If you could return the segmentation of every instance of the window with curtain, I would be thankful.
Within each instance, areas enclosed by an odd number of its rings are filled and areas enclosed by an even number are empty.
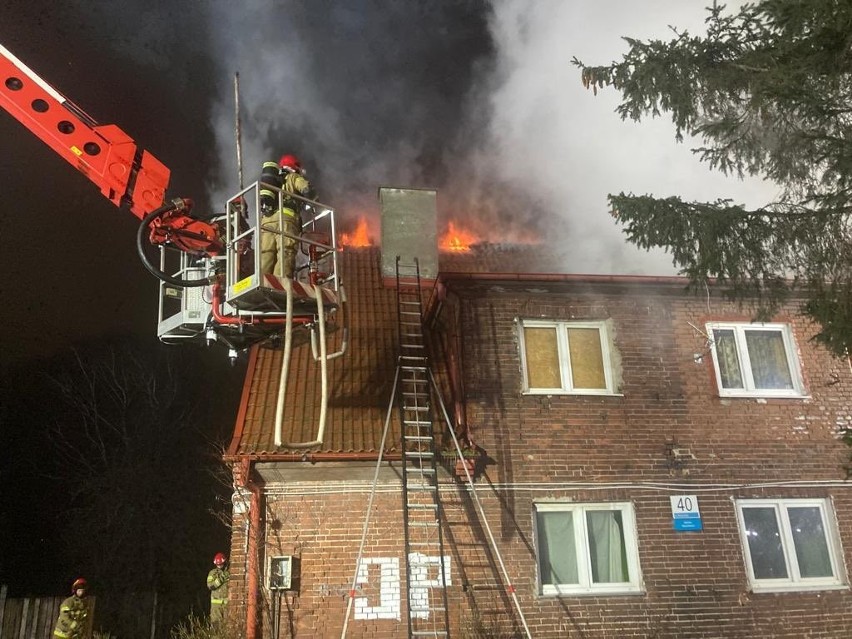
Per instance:
[[[788,324],[710,323],[706,326],[712,342],[712,354],[720,396],[796,397],[804,394],[799,365],[790,328]]]
[[[761,499],[757,500],[737,500],[737,507],[740,529],[750,582],[754,591],[823,589],[842,586],[845,582],[840,561],[839,541],[828,499]]]
[[[532,393],[614,394],[613,374],[606,322],[521,320],[520,325],[521,358],[524,375],[524,391]]]
[[[640,575],[636,541],[635,520],[632,505],[628,503],[579,504],[571,503],[540,503],[535,505],[537,550],[540,587],[543,595],[627,593],[640,591]]]

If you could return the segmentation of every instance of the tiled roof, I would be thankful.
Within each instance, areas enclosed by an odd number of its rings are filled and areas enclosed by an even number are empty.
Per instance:
[[[328,372],[329,396],[323,446],[306,449],[274,445],[274,423],[284,348],[255,347],[249,366],[242,405],[229,455],[300,456],[304,453],[376,453],[380,445],[396,368],[396,295],[394,289],[382,286],[379,248],[345,249],[340,256],[339,267],[346,293],[346,323],[349,328],[349,345],[345,355],[329,361]],[[303,336],[301,343],[293,346],[283,414],[282,441],[293,443],[315,441],[319,424],[321,388],[320,368]],[[472,273],[556,273],[560,269],[555,260],[538,246],[476,245],[469,252],[441,253],[439,260],[441,272]],[[392,419],[385,450],[394,451],[399,437],[397,423]],[[329,353],[339,347],[342,336],[339,330],[329,340]]]
[[[395,372],[396,297],[394,290],[382,286],[379,264],[380,254],[377,249],[348,249],[341,253],[339,263],[347,299],[345,310],[349,330],[348,349],[344,356],[328,361],[328,384],[329,394],[323,446],[308,450],[316,452],[351,453],[378,451]],[[305,451],[287,447],[277,448],[274,444],[274,425],[283,355],[282,347],[255,347],[249,366],[243,400],[244,404],[229,453],[262,455]],[[319,362],[314,361],[310,344],[303,340],[298,347],[294,341],[290,362],[282,425],[282,442],[310,442],[316,440],[320,414],[321,378]],[[328,338],[329,352],[340,348],[343,332],[339,330]],[[400,438],[397,432],[388,435],[389,449]]]

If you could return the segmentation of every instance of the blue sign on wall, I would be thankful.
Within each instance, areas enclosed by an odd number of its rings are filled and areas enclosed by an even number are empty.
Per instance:
[[[679,495],[670,497],[673,517],[673,529],[676,531],[699,531],[703,529],[702,522],[698,506],[697,496],[693,495]]]

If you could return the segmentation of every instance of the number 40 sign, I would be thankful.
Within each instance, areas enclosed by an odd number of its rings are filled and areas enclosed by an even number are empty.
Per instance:
[[[703,528],[696,495],[677,495],[675,496],[670,496],[673,519],[673,529],[676,531],[699,531]]]

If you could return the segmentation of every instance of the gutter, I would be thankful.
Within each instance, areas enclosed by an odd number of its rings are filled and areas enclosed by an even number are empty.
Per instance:
[[[681,276],[614,275],[594,274],[531,273],[486,273],[464,272],[441,272],[437,281],[444,283],[451,281],[500,281],[596,283],[639,284],[653,284],[675,286],[682,286],[690,284],[689,278]]]
[[[249,462],[305,462],[310,463],[348,461],[377,461],[379,457],[379,452],[321,452],[305,453],[301,452],[287,453],[275,453],[277,452],[241,454],[237,452],[232,453],[230,450],[222,459],[226,462],[234,463]],[[382,461],[402,461],[401,453],[382,454]]]

